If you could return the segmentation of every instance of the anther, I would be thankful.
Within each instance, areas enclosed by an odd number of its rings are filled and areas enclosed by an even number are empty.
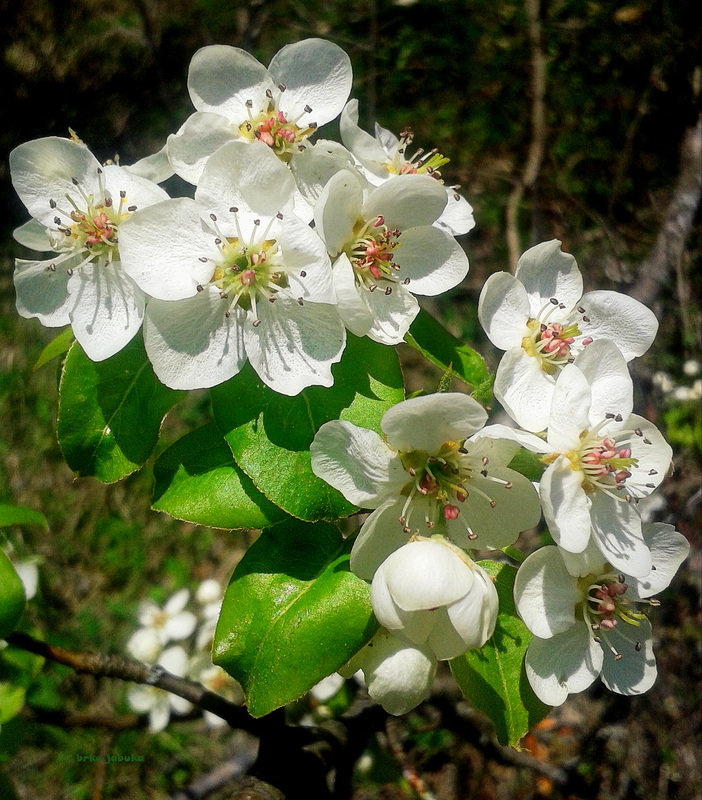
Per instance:
[[[403,285],[407,285],[410,283],[410,279],[411,278],[407,277],[403,280]]]
[[[553,297],[549,299],[549,302],[553,305],[557,306],[559,305],[559,301],[555,298],[553,298]]]
[[[304,111],[309,114],[310,113],[312,112],[312,108],[308,105],[305,105],[304,107]]]
[[[204,289],[205,288],[201,285],[199,283],[196,287],[196,289],[198,293],[203,291]]]
[[[392,291],[392,288],[388,286],[385,290],[384,294],[387,296],[391,295]]]
[[[77,178],[73,177],[72,176],[71,181],[74,186],[78,186],[78,182]]]
[[[284,83],[280,83],[279,82],[278,87],[281,92],[283,92],[286,90],[286,86]]]
[[[485,466],[489,463],[489,459],[486,455],[484,458],[483,456],[481,463]]]
[[[497,501],[493,499],[493,500],[490,501],[490,504],[489,504],[491,508],[495,508],[497,505]]]
[[[239,211],[238,207],[232,206],[229,210],[230,212],[235,214]]]
[[[279,211],[276,215],[276,218],[280,220],[284,219],[283,218],[283,214],[280,212]]]
[[[137,210],[137,206],[135,205],[131,205],[133,206],[129,206],[127,210],[130,212],[133,212]]]
[[[465,447],[462,446],[458,448],[458,452],[465,455],[466,453],[467,455],[468,451]]]
[[[303,306],[304,304],[303,298],[302,297],[298,297],[297,300],[298,305]]]
[[[623,418],[621,414],[617,414],[614,418],[616,422],[620,422],[624,419]]]
[[[299,274],[301,278],[305,278],[307,276],[307,272],[305,270],[301,270]]]
[[[644,437],[643,439],[643,443],[649,445],[653,443],[648,439],[648,438]]]
[[[583,316],[583,321],[587,323],[591,322],[590,321],[590,318],[587,316]]]
[[[255,328],[256,328],[261,324],[261,320],[259,319],[257,319],[252,322],[252,326]]]
[[[220,296],[221,299],[226,299],[228,298],[228,294],[226,292],[222,291],[221,291],[219,296]]]
[[[635,434],[640,437],[643,437],[643,433],[641,429],[639,428],[637,428],[633,430]]]
[[[654,475],[658,474],[656,469],[651,469],[648,474],[650,475]]]
[[[245,106],[248,108],[252,108],[253,106],[253,101],[250,99],[249,99],[245,101]]]
[[[48,265],[47,270],[51,272],[55,272],[56,270],[56,265],[53,263],[52,263]]]
[[[606,420],[607,419],[613,419],[615,418],[615,414],[610,412],[608,412],[604,414]]]
[[[578,312],[582,314],[586,313],[585,312],[585,310],[582,306],[578,306],[577,309]]]
[[[642,648],[641,642],[637,641],[635,644],[635,648],[636,652],[640,652]]]
[[[209,258],[202,256],[204,257],[199,257],[198,260],[203,263],[207,263],[208,259]]]
[[[56,225],[60,225],[61,223],[61,218],[57,216],[55,217],[54,218],[54,222]]]
[[[265,93],[266,97],[270,99],[273,97],[272,92],[270,89],[267,89]]]
[[[66,273],[69,277],[73,275],[73,269],[68,269],[67,268]]]
[[[49,201],[50,208],[55,209],[57,206],[57,204],[55,200],[51,199]]]

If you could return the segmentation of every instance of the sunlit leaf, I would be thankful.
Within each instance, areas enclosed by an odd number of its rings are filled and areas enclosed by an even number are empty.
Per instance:
[[[67,327],[45,347],[39,356],[34,366],[34,370],[37,370],[55,358],[60,356],[67,352],[74,340],[73,331],[71,327]]]
[[[4,552],[0,549],[0,640],[9,634],[17,625],[22,615],[26,602],[24,587],[13,565]]]

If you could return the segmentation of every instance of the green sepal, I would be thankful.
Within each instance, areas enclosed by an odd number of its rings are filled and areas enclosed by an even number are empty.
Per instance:
[[[524,658],[532,635],[517,614],[513,597],[513,588],[517,570],[510,565],[489,561],[478,562],[494,580],[499,599],[499,612],[494,634],[482,648],[469,651],[464,655],[450,661],[450,668],[463,694],[470,703],[489,717],[494,724],[497,737],[501,744],[518,747],[521,739],[532,727],[547,716],[552,710],[537,698],[528,682],[524,667]]]
[[[69,326],[56,336],[41,352],[33,368],[36,371],[55,358],[61,356],[69,350],[74,340],[73,329]]]
[[[350,540],[344,540],[336,527],[326,522],[311,524],[290,520],[266,530],[249,549],[235,570],[225,596],[214,640],[213,660],[240,682],[246,694],[248,711],[257,718],[298,698],[323,678],[339,669],[371,639],[377,628],[370,601],[370,585],[349,572]]]
[[[155,463],[153,469],[155,482],[152,509],[163,511],[176,518],[210,527],[227,529],[268,527],[288,516],[256,489],[253,483],[235,462],[231,451],[213,422],[185,435],[162,453]]]

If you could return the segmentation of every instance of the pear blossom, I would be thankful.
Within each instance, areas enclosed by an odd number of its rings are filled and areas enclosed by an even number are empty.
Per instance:
[[[545,520],[556,544],[572,553],[582,553],[593,538],[602,555],[615,569],[637,577],[647,575],[651,568],[651,553],[642,535],[641,518],[636,508],[636,501],[649,495],[662,481],[671,464],[672,450],[656,427],[646,419],[631,413],[633,405],[633,388],[624,357],[610,340],[600,340],[592,344],[561,371],[555,384],[545,440],[533,434],[496,425],[483,429],[477,436],[510,437],[534,452],[543,454],[542,461],[547,464],[539,485],[539,492]]]
[[[127,649],[134,657],[147,663],[153,663],[159,652],[168,642],[184,640],[192,634],[197,624],[197,619],[192,612],[185,610],[191,593],[186,589],[181,589],[170,597],[162,608],[152,601],[142,603],[139,612],[139,622],[142,627],[135,632],[127,644]]]
[[[574,257],[562,252],[559,240],[552,240],[531,248],[520,257],[514,276],[505,272],[495,273],[488,278],[481,292],[478,309],[479,319],[490,341],[505,352],[496,371],[494,394],[508,413],[525,431],[540,432],[547,427],[551,399],[558,374],[580,352],[594,340],[607,339],[614,343],[627,361],[646,352],[655,337],[659,323],[650,310],[629,296],[610,291],[595,291],[582,294],[582,277]]]
[[[82,142],[56,137],[47,137],[22,144],[11,152],[9,160],[13,186],[34,219],[14,232],[16,240],[31,249],[52,254],[46,261],[17,259],[14,277],[19,315],[36,319],[49,328],[71,324],[76,337],[88,356],[95,361],[106,359],[120,350],[136,335],[143,322],[145,294],[121,267],[118,238],[121,225],[135,211],[167,199],[167,193],[154,183],[115,165],[102,166]]]
[[[133,710],[139,713],[149,713],[149,729],[153,734],[162,730],[168,725],[171,713],[186,714],[192,709],[192,705],[189,701],[151,685],[138,684],[131,687],[127,693],[127,701]],[[163,651],[156,665],[177,677],[184,677],[188,669],[188,656],[181,646],[173,646]]]
[[[468,437],[482,429],[488,414],[472,397],[457,393],[443,393],[409,399],[394,406],[380,420],[385,439],[374,432],[341,420],[333,420],[321,426],[311,446],[311,462],[314,473],[335,487],[351,502],[360,507],[374,509],[363,525],[351,552],[351,570],[364,579],[371,580],[378,566],[394,551],[421,529],[443,534],[461,547],[482,549],[503,547],[513,543],[521,531],[536,525],[540,517],[539,501],[535,489],[526,477],[507,467],[518,447],[510,440],[483,439],[477,442]]]
[[[201,605],[201,614],[202,620],[196,636],[196,649],[201,650],[206,649],[211,651],[213,639],[223,600],[223,590],[221,585],[216,579],[207,579],[200,584],[195,594],[195,598]]]
[[[373,185],[380,185],[398,175],[413,174],[426,174],[436,179],[442,184],[440,169],[450,161],[435,149],[425,152],[419,148],[412,156],[408,156],[407,149],[413,141],[413,134],[409,128],[405,129],[399,137],[375,122],[375,136],[370,135],[358,126],[358,101],[354,98],[345,105],[340,118],[340,131],[343,142],[360,164],[364,174]],[[444,228],[453,235],[467,234],[475,225],[472,207],[464,197],[457,192],[458,186],[445,187],[447,199],[446,207],[435,224]]]
[[[244,693],[240,684],[219,666],[213,664],[209,655],[200,655],[193,659],[190,665],[189,672],[190,677],[208,690],[223,697],[230,702],[241,705],[244,701]],[[203,711],[203,718],[209,728],[220,728],[228,725],[225,720],[209,711]]]
[[[347,328],[357,336],[366,336],[384,344],[399,344],[420,309],[414,294],[433,296],[444,292],[460,283],[468,272],[468,260],[463,250],[453,237],[432,225],[446,206],[446,193],[438,182],[425,175],[404,175],[366,192],[356,173],[343,169],[329,180],[314,208],[315,229],[322,238],[333,261],[333,274],[339,312]]]
[[[207,159],[221,146],[235,139],[250,142],[260,141],[286,163],[291,161],[319,126],[337,118],[347,99],[352,85],[352,67],[348,55],[333,42],[311,38],[284,47],[275,55],[267,69],[245,50],[224,45],[213,45],[198,50],[191,60],[188,76],[188,90],[196,111],[167,143],[169,157],[175,171],[187,181],[197,184]]]
[[[295,182],[289,171],[263,143],[230,142],[210,158],[194,197],[165,201],[132,216],[120,233],[124,268],[152,298],[146,310],[144,329],[145,347],[156,374],[164,384],[177,389],[208,388],[237,375],[247,358],[264,383],[282,394],[295,395],[309,385],[332,385],[331,365],[339,361],[345,345],[345,328],[336,310],[329,258],[318,235],[288,210]]]
[[[439,661],[457,657],[468,650],[482,647],[493,634],[498,614],[498,596],[492,581],[482,568],[470,559],[467,554],[441,537],[428,538],[418,537],[389,555],[374,574],[371,589],[371,601],[376,618],[384,628],[416,645],[426,646]]]
[[[689,550],[688,541],[670,525],[655,523],[644,525],[643,535],[652,554],[651,571],[639,579],[619,572],[606,562],[592,543],[582,554],[572,555],[554,546],[543,547],[528,557],[521,565],[515,581],[514,594],[518,613],[534,635],[528,647],[525,663],[527,677],[537,696],[549,705],[561,705],[570,693],[584,691],[599,675],[608,689],[623,695],[641,694],[652,686],[657,675],[650,623],[640,607],[659,605],[651,596],[667,587]]]

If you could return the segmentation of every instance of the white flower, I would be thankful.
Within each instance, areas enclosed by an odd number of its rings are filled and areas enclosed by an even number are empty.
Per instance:
[[[145,295],[121,267],[118,241],[120,225],[138,208],[143,208],[166,199],[167,193],[155,184],[114,165],[102,166],[82,143],[54,136],[22,144],[13,150],[9,157],[13,186],[34,219],[15,232],[15,239],[29,248],[53,254],[49,259],[40,261],[17,260],[14,277],[19,315],[28,318],[38,318],[43,325],[53,327],[71,324],[76,337],[91,360],[99,361],[114,355],[132,339],[141,326],[144,312]]]
[[[652,568],[649,574],[639,579],[620,574],[604,561],[593,545],[578,557],[566,553],[553,546],[544,547],[529,556],[520,567],[515,583],[514,594],[518,612],[534,636],[528,647],[525,665],[528,679],[538,698],[551,705],[561,705],[569,694],[584,690],[600,675],[607,688],[620,694],[633,695],[647,691],[655,681],[657,673],[649,621],[636,607],[641,604],[658,605],[658,601],[647,599],[667,586],[690,549],[686,539],[669,525],[655,523],[644,526],[644,536],[652,554]]]
[[[414,398],[395,405],[381,419],[386,442],[376,433],[336,419],[321,426],[311,446],[311,464],[315,473],[340,491],[351,502],[361,507],[375,509],[365,522],[351,552],[351,568],[359,576],[369,580],[388,555],[407,542],[411,534],[426,528],[446,535],[460,546],[481,549],[503,547],[514,542],[521,531],[537,524],[540,516],[539,501],[531,482],[524,476],[506,467],[518,447],[511,441],[482,440],[477,442],[467,439],[484,425],[487,415],[479,403],[464,394],[446,393]]]
[[[201,614],[202,618],[196,637],[195,645],[198,650],[211,650],[213,639],[223,600],[223,591],[219,582],[213,579],[209,579],[201,583],[196,592],[195,597],[198,602],[202,604]]]
[[[369,695],[390,714],[399,715],[406,713],[423,701],[429,693],[436,673],[437,661],[432,652],[426,647],[411,645],[405,640],[395,636],[385,629],[381,628],[367,645],[342,669],[342,674],[350,676],[358,670],[362,670]]]
[[[345,682],[345,678],[338,673],[334,673],[323,679],[310,689],[310,692],[319,703],[325,703],[337,694]]]
[[[208,690],[223,697],[230,702],[241,705],[244,701],[244,692],[239,683],[220,667],[213,664],[209,656],[197,656],[190,666],[189,675]],[[208,711],[203,711],[203,717],[207,725],[212,728],[219,728],[228,724],[220,717]]]
[[[407,128],[399,138],[376,122],[374,138],[358,126],[358,101],[354,99],[347,103],[340,117],[340,130],[342,141],[361,164],[365,175],[372,184],[380,185],[398,175],[413,174],[427,174],[443,183],[439,169],[450,160],[433,149],[426,153],[419,148],[410,158],[406,152],[413,139],[413,133]],[[456,191],[456,187],[446,187],[447,205],[436,223],[453,235],[460,235],[469,232],[475,225],[473,210],[467,200]]]
[[[192,612],[184,610],[190,596],[188,589],[181,589],[169,598],[163,608],[150,601],[142,603],[139,613],[139,622],[145,628],[152,631],[160,641],[163,646],[170,641],[179,641],[185,639],[191,635],[195,629],[198,620]]]
[[[395,551],[383,562],[374,575],[371,590],[371,600],[375,616],[383,627],[416,645],[428,648],[439,661],[457,657],[468,650],[482,647],[493,634],[498,614],[498,596],[492,581],[484,570],[459,549],[440,537],[429,539],[417,538]]]
[[[593,340],[609,339],[617,346],[627,361],[646,352],[655,336],[659,324],[652,312],[633,298],[612,291],[593,291],[582,296],[582,278],[574,258],[561,252],[558,239],[534,246],[520,257],[514,276],[502,271],[488,277],[480,296],[478,311],[480,321],[492,343],[505,352],[498,367],[494,388],[495,395],[513,419],[525,430],[539,432],[546,428],[555,381],[560,370]]]
[[[315,226],[334,261],[333,272],[339,311],[347,328],[357,336],[366,335],[383,344],[397,344],[402,341],[420,308],[412,294],[434,296],[456,286],[468,272],[468,258],[453,237],[433,225],[446,205],[446,193],[438,182],[424,175],[404,175],[373,189],[364,198],[364,188],[357,175],[347,169],[334,174],[326,185],[314,209]]]
[[[699,361],[693,359],[689,359],[684,362],[683,367],[683,372],[686,376],[693,377],[697,375],[700,371],[701,366]]]
[[[161,731],[167,726],[172,712],[176,714],[186,714],[192,709],[192,703],[178,696],[167,692],[154,686],[140,684],[129,688],[127,695],[127,700],[130,706],[138,713],[149,713],[149,730],[154,733]],[[163,652],[158,661],[158,665],[168,672],[177,677],[184,677],[188,668],[188,657],[181,646],[173,646]]]
[[[245,50],[217,44],[203,48],[194,55],[189,68],[188,87],[193,104],[197,110],[174,136],[168,138],[168,154],[175,171],[191,183],[197,184],[207,158],[221,146],[236,138],[248,142],[261,141],[288,163],[319,126],[338,117],[348,97],[352,81],[351,63],[345,52],[335,44],[321,39],[308,39],[284,47],[275,55],[267,69]]]
[[[651,568],[650,551],[642,536],[641,521],[635,502],[651,493],[662,481],[671,463],[672,450],[656,427],[646,419],[630,413],[633,406],[633,387],[624,358],[611,341],[601,340],[591,345],[561,371],[553,393],[546,441],[532,434],[496,425],[483,430],[477,436],[510,437],[532,451],[545,454],[543,461],[548,465],[541,479],[539,492],[545,520],[556,543],[573,554],[584,551],[593,537],[604,558],[617,570],[640,577],[648,574]]]
[[[220,148],[208,161],[193,200],[186,198],[165,201],[131,217],[120,231],[124,268],[152,298],[147,307],[144,328],[145,349],[161,382],[176,389],[207,388],[218,384],[237,374],[248,358],[264,383],[282,394],[294,395],[310,385],[332,386],[331,365],[339,361],[345,344],[345,329],[336,309],[329,259],[319,236],[287,209],[295,185],[291,173],[264,144],[233,142]]]

